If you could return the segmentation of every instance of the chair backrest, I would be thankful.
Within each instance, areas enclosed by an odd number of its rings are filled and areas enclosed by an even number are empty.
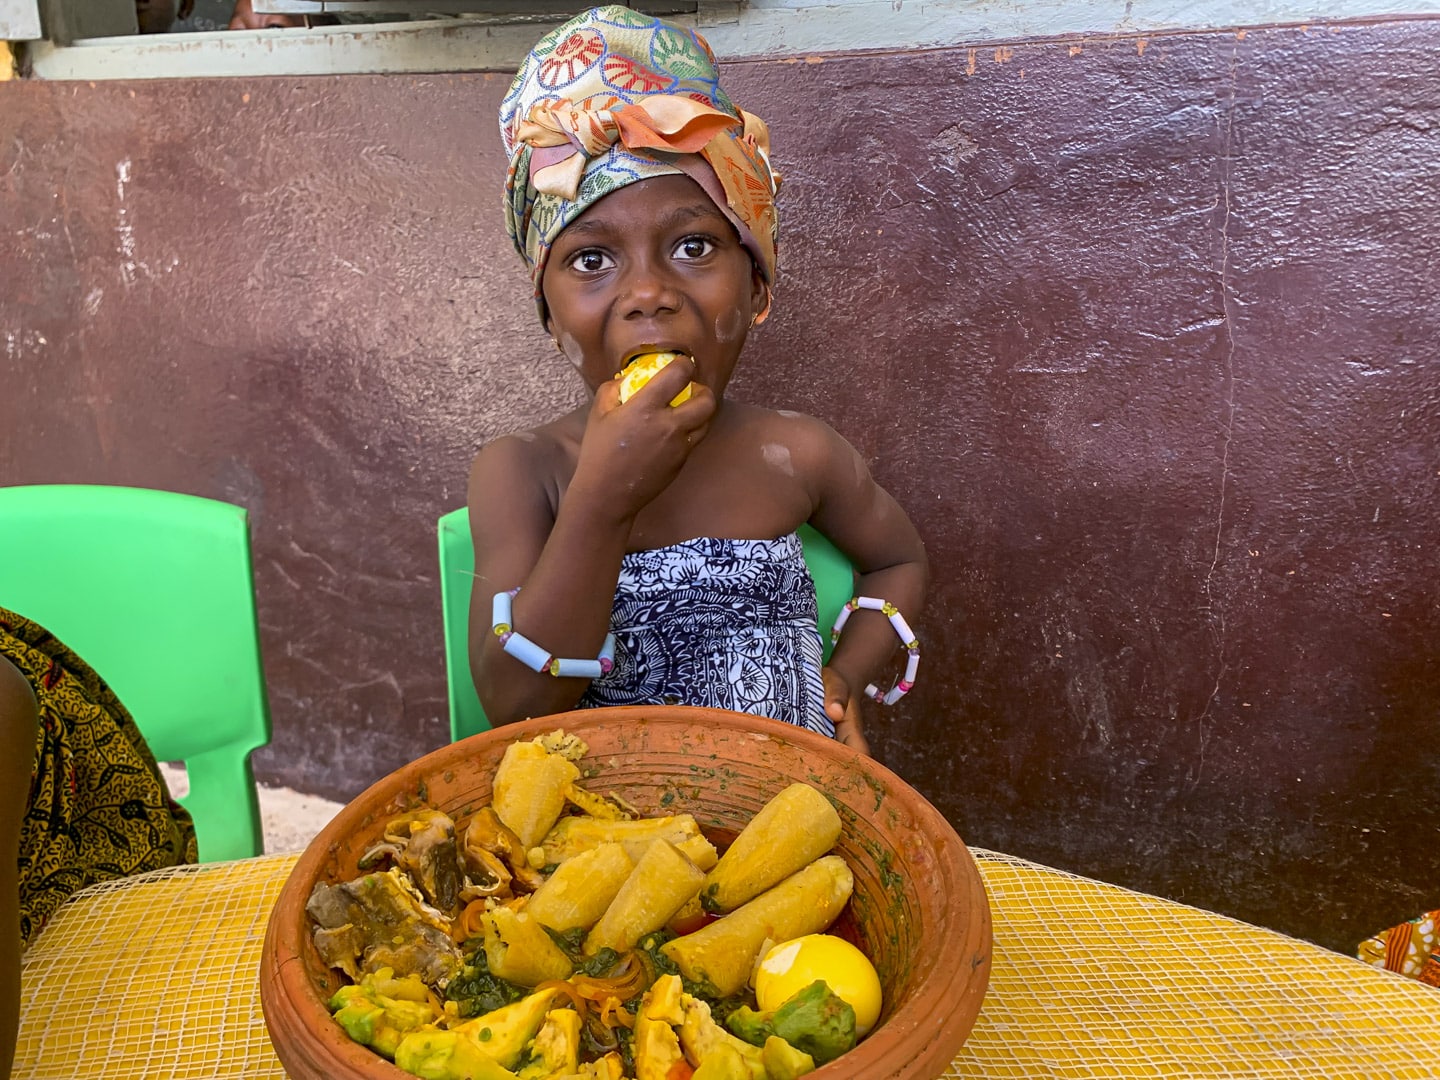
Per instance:
[[[474,552],[467,509],[463,507],[441,516],[438,522],[439,559],[443,623],[452,742],[490,728],[474,686],[468,658],[468,624],[472,581],[474,577]],[[825,537],[806,524],[799,528],[805,559],[816,586],[819,629],[826,661],[831,652],[830,631],[842,607],[854,594],[854,570],[848,559]]]
[[[37,485],[0,488],[0,604],[44,625],[95,668],[130,711],[157,760],[185,763],[191,789],[180,801],[194,818],[201,859],[214,861],[260,854],[263,844],[258,802],[249,755],[270,740],[270,720],[261,664],[246,510],[228,503],[171,492],[114,486]]]

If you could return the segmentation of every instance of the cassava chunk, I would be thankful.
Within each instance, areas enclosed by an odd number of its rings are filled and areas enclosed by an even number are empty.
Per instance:
[[[825,796],[809,785],[796,782],[778,793],[752,818],[708,874],[701,892],[701,902],[712,913],[728,913],[831,850],[843,828],[838,813]]]
[[[621,953],[633,948],[641,937],[663,927],[684,904],[698,893],[705,874],[669,841],[660,838],[653,840],[586,939],[583,950],[591,956],[606,947]]]
[[[550,937],[541,924],[526,912],[502,906],[486,912],[481,916],[487,967],[492,975],[517,985],[533,987],[548,980],[564,980],[574,972],[572,963]]]
[[[709,982],[723,997],[739,992],[747,982],[765,940],[784,941],[824,930],[839,914],[853,891],[853,875],[841,856],[827,854],[729,914],[688,935],[670,941],[660,948],[692,982]]]
[[[590,929],[602,916],[634,868],[634,862],[621,844],[610,842],[579,854],[561,864],[530,898],[525,908],[526,913],[545,926],[559,932],[579,927]]]
[[[608,842],[615,842],[623,845],[633,861],[638,861],[655,838],[663,838],[678,846],[701,834],[698,824],[691,814],[631,820],[605,820],[582,816],[562,817],[545,836],[540,844],[544,865],[557,865],[582,852]]]
[[[534,742],[517,742],[508,746],[495,775],[493,786],[492,805],[500,820],[518,836],[525,850],[535,846],[557,822],[566,805],[566,792],[571,782],[579,777],[579,770],[570,760]]]
[[[701,834],[679,842],[675,846],[703,871],[709,871],[717,864],[719,856],[714,846],[707,837]]]

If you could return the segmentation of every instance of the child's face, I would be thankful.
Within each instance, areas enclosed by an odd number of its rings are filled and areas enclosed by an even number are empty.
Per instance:
[[[548,314],[547,326],[592,392],[622,368],[629,359],[641,352],[676,351],[691,355],[696,365],[695,378],[721,397],[755,316],[763,309],[767,288],[733,226],[695,181],[684,175],[665,175],[630,184],[600,199],[560,233],[552,247],[542,286]]]

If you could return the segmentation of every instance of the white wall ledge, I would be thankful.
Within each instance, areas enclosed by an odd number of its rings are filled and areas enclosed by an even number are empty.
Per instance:
[[[730,59],[820,55],[828,53],[938,47],[1086,35],[1145,35],[1168,31],[1198,31],[1252,26],[1440,16],[1440,0],[1411,0],[1401,12],[1383,0],[1271,0],[1196,4],[1191,0],[1011,0],[837,0],[829,5],[802,0],[756,0],[743,4],[720,1],[695,16],[676,16],[673,21],[699,27],[720,57]],[[327,75],[358,73],[513,72],[545,27],[561,20],[544,16],[518,21],[451,20],[287,30],[235,31],[86,39],[64,47],[38,41],[28,47],[30,75],[46,80],[84,80]]]

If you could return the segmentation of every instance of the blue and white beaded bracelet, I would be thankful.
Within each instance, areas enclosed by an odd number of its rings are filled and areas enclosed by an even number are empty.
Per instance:
[[[885,615],[909,654],[904,674],[888,692],[881,692],[873,682],[865,687],[866,695],[884,705],[893,705],[913,687],[918,673],[919,653],[919,642],[906,621],[895,606],[887,601],[873,597],[855,596],[845,604],[838,616],[831,632],[832,644],[839,641],[842,630],[852,613],[858,609],[879,611]]]
[[[597,679],[610,672],[613,666],[615,642],[613,634],[607,632],[599,657],[593,660],[556,657],[514,629],[512,625],[512,599],[519,592],[519,587],[495,593],[492,603],[492,631],[499,638],[504,651],[538,673],[548,673],[552,676]]]

